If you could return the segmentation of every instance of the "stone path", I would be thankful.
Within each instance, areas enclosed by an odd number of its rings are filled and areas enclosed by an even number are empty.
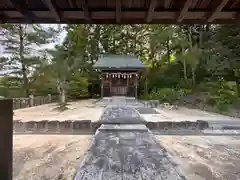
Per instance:
[[[184,179],[180,174],[167,155],[165,150],[154,137],[144,124],[139,113],[130,105],[124,100],[114,99],[113,101],[116,105],[108,105],[105,110],[101,118],[102,123],[103,123],[95,135],[91,146],[76,174],[74,180],[80,180],[84,179],[91,180],[159,180],[180,180]],[[127,121],[129,125],[125,125]]]

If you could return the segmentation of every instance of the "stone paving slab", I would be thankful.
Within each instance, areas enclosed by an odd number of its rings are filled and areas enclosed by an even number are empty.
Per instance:
[[[171,161],[163,147],[155,140],[153,135],[143,123],[145,121],[140,121],[141,117],[137,110],[128,104],[120,103],[124,102],[119,99],[115,101],[117,105],[108,105],[105,109],[100,121],[103,123],[94,136],[92,144],[85,157],[85,158],[79,166],[74,180],[80,180],[84,179],[93,180],[131,180],[135,179],[142,180],[180,180],[184,179],[179,173]],[[133,124],[126,124],[127,121]]]
[[[137,110],[131,107],[132,106],[120,105],[110,105],[106,107],[100,119],[101,123],[136,123],[140,124],[145,122],[144,121],[141,117]]]
[[[142,180],[180,180],[184,179],[179,173],[169,158],[164,148],[156,141],[151,133],[147,132],[124,132],[120,131],[102,132],[98,131],[95,136],[91,146],[85,158],[82,162],[78,169],[74,180],[80,180],[84,179],[93,180],[131,180],[135,179]]]

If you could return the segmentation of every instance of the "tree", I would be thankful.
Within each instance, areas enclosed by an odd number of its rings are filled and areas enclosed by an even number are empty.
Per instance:
[[[29,75],[33,69],[35,63],[38,63],[38,59],[36,56],[42,55],[35,49],[41,45],[48,43],[52,41],[57,33],[53,28],[44,28],[40,25],[16,24],[5,24],[0,26],[1,32],[4,38],[1,41],[4,48],[4,53],[10,54],[9,62],[8,62],[11,66],[15,68],[17,73],[22,77],[22,87],[24,90],[24,95],[27,96],[29,95]]]
[[[211,50],[211,59],[209,59],[208,63],[208,67],[214,76],[221,76],[225,79],[229,81],[234,81],[236,84],[236,93],[239,97],[240,95],[240,62],[239,58],[240,54],[239,47],[240,47],[239,43],[240,37],[240,27],[237,25],[220,25],[214,28],[213,40],[211,42],[212,47]]]

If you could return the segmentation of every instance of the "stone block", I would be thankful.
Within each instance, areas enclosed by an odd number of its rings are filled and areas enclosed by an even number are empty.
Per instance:
[[[43,121],[36,122],[36,131],[39,132],[46,132],[48,129],[48,120],[41,120]]]
[[[25,128],[24,130],[24,123],[20,120],[17,120],[13,121],[13,132],[20,133],[20,132],[24,132]]]
[[[201,120],[197,120],[197,127],[200,131],[201,130],[209,128],[209,126],[208,122]]]
[[[59,131],[59,121],[55,120],[56,121],[48,121],[48,124],[47,127],[48,125],[47,130],[48,132],[55,133]]]
[[[76,130],[80,129],[85,130],[87,129],[88,131],[91,127],[91,121],[89,120],[76,120],[78,121],[74,121],[73,124],[73,129]]]
[[[27,121],[29,122],[25,122],[25,131],[30,132],[28,131],[34,132],[36,129],[36,122],[34,121]]]

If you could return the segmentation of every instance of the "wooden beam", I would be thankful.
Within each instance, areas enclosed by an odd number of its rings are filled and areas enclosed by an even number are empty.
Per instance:
[[[189,7],[191,6],[192,0],[186,0],[183,7],[180,12],[179,17],[178,15],[177,22],[179,23],[183,21],[181,20],[183,20],[185,15],[188,11]]]
[[[239,19],[240,17],[240,13],[238,12],[236,12],[232,19]],[[240,0],[235,0],[235,1],[230,7],[230,8],[234,8],[240,1]]]
[[[226,4],[227,4],[229,0],[221,0],[220,2],[213,11],[214,12],[212,12],[207,16],[207,20],[209,23],[213,22],[219,12],[221,12],[221,11]]]
[[[171,5],[172,1],[171,3],[171,0],[165,0],[164,3],[164,7],[165,9],[169,9]]]
[[[68,5],[69,3],[70,8],[74,8],[74,5],[72,0],[68,0]]]
[[[121,19],[121,0],[116,0],[116,22],[119,23],[120,23]]]
[[[68,0],[68,2],[71,8],[77,8],[77,5],[76,0]]]
[[[236,13],[235,13],[234,17],[231,19],[236,19],[240,20],[240,13],[238,12]]]
[[[85,19],[90,22],[92,21],[92,20],[89,10],[87,0],[75,0],[77,6],[80,6],[83,10]]]
[[[52,14],[53,12],[53,14],[57,20],[57,21],[61,21],[62,17],[61,18],[61,13],[57,10],[56,5],[56,1],[52,0],[42,0],[42,1],[45,5],[46,6],[48,7],[51,12]]]
[[[148,23],[152,21],[152,17],[156,6],[157,4],[157,0],[151,0],[150,5],[148,11],[146,20]]]
[[[33,12],[28,11],[26,3],[25,3],[21,0],[10,0],[10,1],[13,5],[24,17],[28,21],[32,22],[33,21],[38,18],[32,13]]]
[[[230,8],[234,8],[240,1],[240,0],[235,0],[234,4],[233,2],[232,5],[231,4]]]
[[[5,13],[4,12],[0,12],[0,23],[3,24],[7,23],[7,19],[10,17],[6,17]]]

